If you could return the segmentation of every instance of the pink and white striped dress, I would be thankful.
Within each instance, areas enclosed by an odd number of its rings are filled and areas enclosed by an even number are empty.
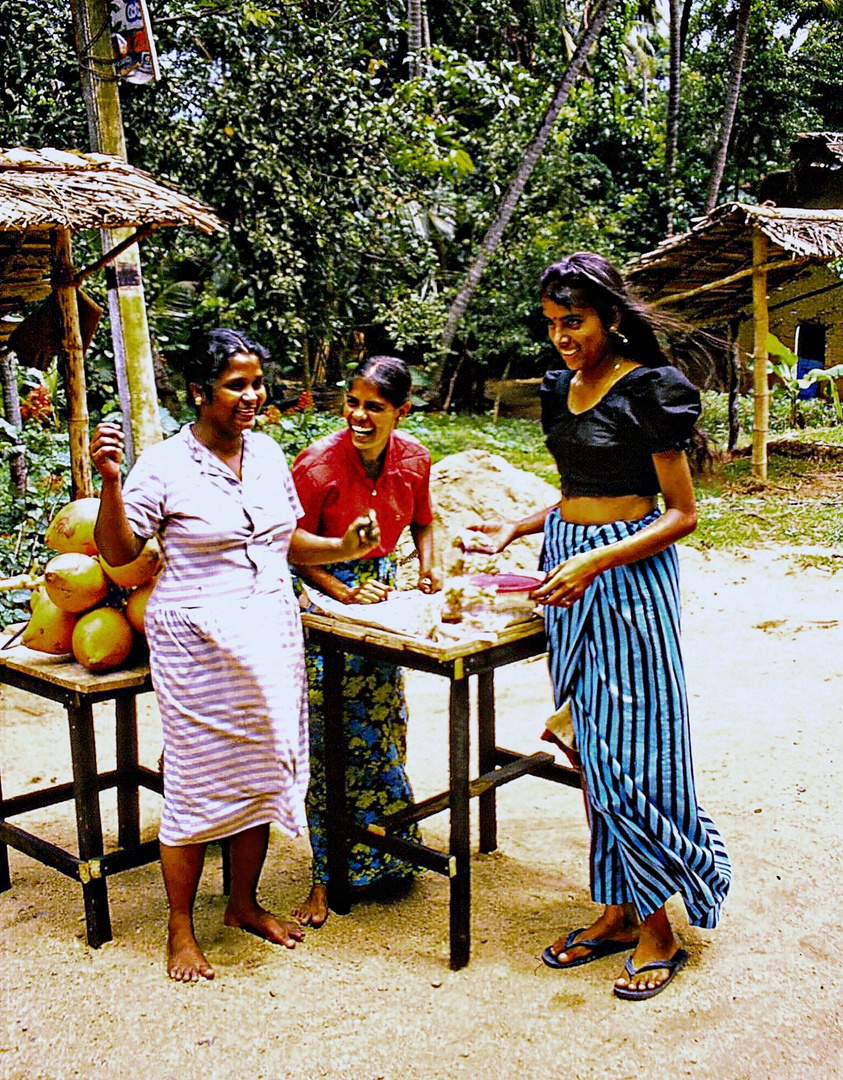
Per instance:
[[[299,606],[293,592],[287,557],[290,540],[302,511],[284,455],[275,442],[263,433],[244,432],[241,480],[193,436],[189,423],[170,439],[146,450],[132,469],[123,488],[128,521],[138,537],[160,536],[165,567],[147,606],[145,618],[151,673],[163,723],[165,799],[159,833],[160,842],[174,846],[220,839],[256,825],[275,821],[287,835],[296,836],[306,825],[304,801],[309,779],[306,680]]]

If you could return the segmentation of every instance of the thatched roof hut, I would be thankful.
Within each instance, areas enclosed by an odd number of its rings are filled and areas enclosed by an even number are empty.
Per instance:
[[[67,367],[71,467],[74,497],[93,493],[88,452],[88,419],[84,369],[85,333],[84,318],[80,320],[79,286],[86,276],[108,263],[154,229],[163,226],[191,225],[209,234],[225,226],[208,207],[116,157],[75,151],[15,149],[0,149],[0,357],[7,354],[10,335],[21,332],[21,318],[28,304],[49,298],[44,319],[31,312],[27,321],[30,341],[56,333]],[[89,230],[133,230],[92,266],[77,271],[73,264],[71,238],[74,231]]]
[[[18,324],[10,316],[19,315],[25,304],[44,299],[51,291],[50,233],[55,230],[74,232],[93,229],[134,228],[191,225],[209,234],[225,227],[219,218],[203,204],[116,157],[72,151],[15,149],[0,150],[0,349]]]
[[[843,211],[775,207],[730,203],[717,207],[708,215],[697,220],[689,232],[666,239],[655,249],[643,255],[627,268],[627,279],[641,297],[660,307],[668,307],[689,322],[709,327],[721,324],[752,306],[753,238],[756,232],[765,238],[767,249],[766,271],[768,289],[773,290],[818,266],[843,256]]]
[[[814,209],[748,205],[735,202],[720,206],[696,222],[690,232],[667,239],[627,267],[627,279],[639,295],[654,306],[668,308],[684,320],[705,327],[720,327],[751,309],[754,326],[754,377],[755,411],[753,446],[753,472],[758,478],[766,478],[767,463],[766,444],[769,425],[769,403],[767,338],[769,330],[768,292],[821,265],[843,256],[843,209]]]

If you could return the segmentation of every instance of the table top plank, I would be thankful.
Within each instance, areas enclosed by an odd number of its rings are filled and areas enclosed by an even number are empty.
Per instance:
[[[144,687],[149,681],[149,666],[144,660],[131,667],[102,673],[92,673],[74,660],[71,654],[53,655],[28,649],[20,644],[5,649],[3,645],[12,635],[3,632],[0,636],[0,681],[3,681],[3,669],[26,675],[65,690],[86,695]]]
[[[303,613],[302,622],[306,629],[315,629],[338,639],[366,643],[404,652],[409,655],[422,656],[443,664],[449,663],[456,659],[468,657],[500,646],[544,634],[544,623],[542,617],[534,615],[528,619],[511,625],[498,632],[493,641],[485,637],[477,639],[470,638],[455,642],[436,642],[429,639],[408,635],[404,635],[349,620],[313,613]]]

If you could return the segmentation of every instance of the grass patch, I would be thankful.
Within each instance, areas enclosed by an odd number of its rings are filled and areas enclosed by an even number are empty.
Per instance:
[[[752,478],[750,458],[741,457],[728,464],[716,465],[710,474],[695,479],[699,516],[698,528],[687,542],[699,548],[727,549],[744,546],[762,545],[843,546],[843,504],[837,495],[843,485],[843,462],[832,462],[810,457],[793,458],[770,456],[767,484],[763,485]],[[447,416],[436,414],[411,414],[404,426],[429,447],[434,460],[471,448],[498,454],[517,467],[534,473],[552,485],[559,486],[555,465],[545,445],[539,421],[501,418],[496,425],[486,416]],[[843,445],[843,428],[837,426],[788,432],[782,428],[777,434],[823,445]],[[837,570],[843,561],[832,556],[805,555],[806,564]],[[709,424],[716,438],[721,435],[718,424]]]
[[[403,429],[411,432],[427,446],[435,463],[448,455],[471,449],[482,450],[502,457],[515,467],[532,472],[553,485],[558,487],[558,475],[554,461],[544,443],[544,437],[539,420],[501,419],[495,424],[489,416],[446,415],[442,414],[417,414],[409,416],[402,425]]]

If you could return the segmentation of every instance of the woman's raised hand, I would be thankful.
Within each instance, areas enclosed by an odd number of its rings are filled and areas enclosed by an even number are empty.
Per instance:
[[[121,427],[117,424],[106,422],[101,422],[96,426],[90,445],[90,455],[92,463],[104,480],[112,480],[120,478],[123,456],[124,436]]]
[[[470,538],[462,537],[461,547],[466,551],[490,554],[496,554],[505,549],[517,536],[517,529],[516,524],[512,522],[491,521],[467,526],[467,531],[479,535]]]
[[[375,513],[372,509],[368,514],[359,516],[350,524],[341,541],[341,551],[340,558],[345,559],[359,559],[374,549],[379,545],[381,534]]]

